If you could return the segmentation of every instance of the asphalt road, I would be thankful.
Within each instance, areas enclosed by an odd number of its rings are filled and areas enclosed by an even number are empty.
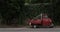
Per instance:
[[[60,32],[60,28],[0,28],[0,32]]]

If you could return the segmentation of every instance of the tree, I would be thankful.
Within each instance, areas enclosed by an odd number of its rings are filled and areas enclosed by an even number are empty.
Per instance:
[[[15,18],[17,19],[22,16],[18,16],[21,15],[22,15],[24,6],[24,0],[5,0],[4,4],[5,6],[4,7],[4,11],[2,8],[1,14],[4,21],[1,21],[7,24],[12,24],[12,20]],[[20,22],[22,22],[21,20]],[[21,19],[19,19],[19,20],[20,20]]]

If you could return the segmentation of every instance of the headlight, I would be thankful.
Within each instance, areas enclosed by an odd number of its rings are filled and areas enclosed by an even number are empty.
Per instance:
[[[31,23],[28,24],[31,25]]]

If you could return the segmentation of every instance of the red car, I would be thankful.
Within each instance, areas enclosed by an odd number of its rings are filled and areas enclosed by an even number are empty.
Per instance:
[[[40,18],[41,19],[37,18],[39,19],[34,19],[30,20],[29,25],[32,27],[36,27],[34,28],[39,27],[53,27],[54,26],[51,19],[45,16],[43,16],[42,19]]]

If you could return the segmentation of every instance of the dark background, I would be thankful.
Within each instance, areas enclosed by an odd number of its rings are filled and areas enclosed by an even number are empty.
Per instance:
[[[11,25],[14,24],[14,25],[26,25],[27,23],[28,18],[33,18],[40,14],[40,13],[47,13],[48,15],[53,20],[53,22],[55,25],[60,25],[60,4],[59,4],[60,3],[60,0],[31,0],[31,1],[30,0],[0,0],[0,19],[1,20],[0,22],[2,26],[3,23],[4,25]],[[25,3],[28,3],[27,5],[24,5]],[[29,5],[28,4],[29,4]],[[35,5],[36,4],[36,5]]]

